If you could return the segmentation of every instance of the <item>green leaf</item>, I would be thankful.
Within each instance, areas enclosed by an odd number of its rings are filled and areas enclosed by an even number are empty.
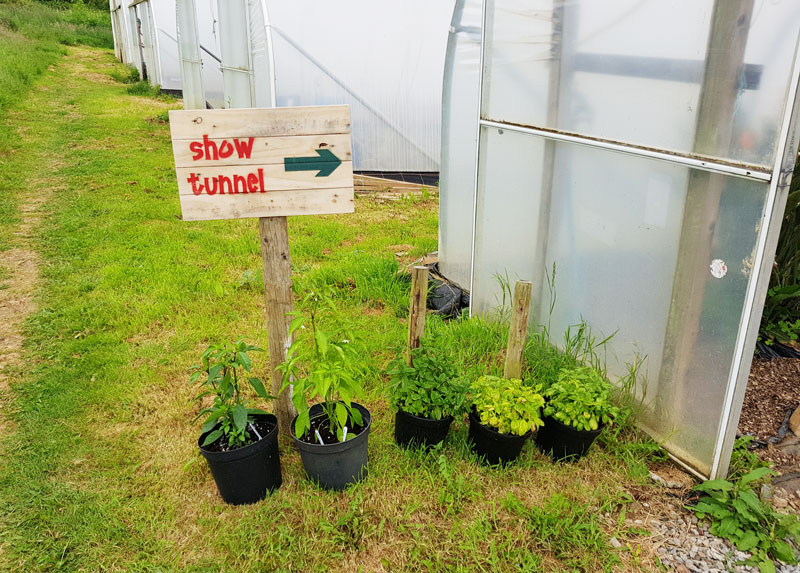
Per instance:
[[[775,557],[788,564],[795,564],[797,560],[792,549],[788,544],[781,540],[774,540],[772,548],[772,553]]]
[[[350,415],[356,425],[361,426],[363,425],[363,419],[361,413],[357,408],[354,407],[350,409]]]
[[[245,370],[249,372],[251,367],[251,360],[247,354],[247,353],[241,351],[237,353],[238,358],[242,365]]]
[[[733,489],[733,484],[727,480],[721,479],[714,480],[709,480],[702,483],[694,487],[694,490],[705,492],[718,491],[729,491]]]
[[[328,353],[328,338],[326,334],[320,330],[316,330],[316,341],[319,348],[319,352],[324,356]]]
[[[758,538],[753,531],[748,529],[749,530],[745,530],[742,536],[736,544],[737,548],[741,551],[749,551],[758,544]]]
[[[759,562],[759,567],[760,573],[776,573],[775,563],[771,560],[767,559],[766,560]]]
[[[218,425],[219,421],[219,414],[213,415],[208,418],[205,422],[201,429],[201,433],[205,433],[211,430]]]
[[[213,432],[209,434],[201,445],[202,448],[214,442],[222,436],[223,432],[221,429]]]
[[[750,483],[764,478],[771,475],[775,475],[775,472],[771,468],[767,467],[761,467],[756,469],[755,469],[741,477],[740,483],[743,485],[746,485]]]
[[[255,377],[250,377],[249,380],[250,383],[253,388],[258,396],[266,400],[271,400],[275,398],[268,394],[262,381]]]
[[[347,425],[348,414],[347,409],[345,405],[341,403],[337,403],[335,409],[336,417],[340,427]]]
[[[288,332],[290,336],[295,333],[303,324],[304,320],[304,316],[296,316],[290,323]]]
[[[306,410],[299,412],[298,416],[295,422],[295,437],[301,438],[307,433],[310,428],[309,411],[307,408]]]
[[[244,430],[247,424],[247,410],[245,406],[239,403],[233,410],[233,419],[235,427],[240,431]]]

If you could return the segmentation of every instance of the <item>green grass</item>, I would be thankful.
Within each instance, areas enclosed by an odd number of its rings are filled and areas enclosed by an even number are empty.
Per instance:
[[[597,570],[655,568],[653,557],[633,555],[644,535],[624,526],[624,508],[634,489],[639,497],[658,493],[647,477],[648,464],[660,458],[658,447],[628,428],[577,464],[555,465],[527,445],[518,464],[503,470],[480,466],[466,444],[467,425],[459,419],[444,446],[430,453],[402,450],[393,444],[393,416],[386,399],[385,365],[401,350],[406,336],[409,283],[396,271],[437,246],[437,196],[393,202],[357,197],[354,215],[289,218],[294,287],[298,295],[320,285],[332,285],[343,319],[363,338],[367,395],[363,401],[373,414],[368,480],[341,493],[322,492],[305,480],[297,451],[282,444],[283,487],[267,500],[245,508],[224,506],[195,444],[199,433],[187,369],[209,343],[242,336],[266,348],[258,230],[254,220],[181,222],[168,125],[155,119],[175,103],[128,93],[126,84],[98,80],[111,69],[126,73],[107,51],[74,47],[54,72],[38,78],[29,98],[14,105],[14,124],[20,137],[17,149],[0,167],[0,177],[18,177],[18,193],[45,192],[46,214],[33,242],[43,257],[37,312],[26,321],[25,365],[6,370],[12,379],[10,428],[0,439],[0,570],[65,570],[321,571],[328,570]],[[430,316],[427,334],[437,336],[468,374],[501,371],[506,333],[502,324],[464,318],[449,322]],[[613,534],[633,549],[614,549],[606,542]],[[267,367],[262,356],[254,368],[263,376]],[[530,343],[527,356],[547,351]],[[409,251],[399,262],[395,252]]]
[[[11,225],[18,222],[15,190],[19,188],[22,182],[20,175],[8,168],[10,155],[18,149],[17,133],[13,128],[13,118],[8,118],[8,110],[20,102],[31,88],[32,84],[62,57],[65,52],[64,45],[84,44],[110,48],[114,48],[108,11],[92,10],[81,4],[58,8],[38,3],[17,3],[0,0],[0,187],[3,191],[3,199],[0,203],[0,252],[9,247]]]

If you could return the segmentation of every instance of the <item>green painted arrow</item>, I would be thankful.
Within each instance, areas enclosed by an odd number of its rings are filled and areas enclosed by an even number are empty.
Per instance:
[[[285,171],[312,171],[319,170],[315,177],[328,177],[341,164],[341,160],[337,157],[328,149],[316,149],[317,157],[290,157],[284,158]]]

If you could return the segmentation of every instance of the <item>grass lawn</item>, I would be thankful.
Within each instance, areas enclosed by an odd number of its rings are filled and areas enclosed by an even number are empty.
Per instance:
[[[305,480],[298,452],[282,442],[283,488],[263,502],[242,508],[223,505],[196,445],[200,424],[191,424],[200,406],[193,404],[188,370],[208,344],[242,336],[265,349],[267,344],[256,221],[181,222],[168,127],[162,112],[180,105],[168,99],[128,94],[128,87],[114,79],[126,75],[109,50],[75,46],[47,72],[42,73],[25,99],[16,98],[5,119],[15,141],[0,165],[0,181],[15,183],[1,192],[16,211],[37,197],[42,215],[31,241],[41,258],[36,310],[25,323],[23,360],[4,369],[12,385],[3,405],[0,463],[0,570],[252,571],[395,570],[657,570],[653,553],[640,547],[649,534],[626,520],[629,504],[663,492],[648,479],[648,466],[663,458],[658,448],[631,428],[606,439],[578,464],[554,465],[528,444],[519,463],[502,471],[478,465],[465,444],[466,422],[458,419],[444,447],[428,454],[402,450],[393,444],[393,416],[386,398],[386,366],[405,341],[409,284],[398,275],[397,252],[408,252],[401,265],[437,248],[437,194],[394,201],[358,197],[353,215],[289,218],[294,280],[298,300],[310,287],[332,285],[343,322],[363,337],[367,395],[363,402],[373,413],[368,479],[342,493],[323,492]],[[501,372],[505,326],[465,319],[447,323],[430,317],[427,332],[440,334],[469,376]],[[10,246],[22,215],[3,212],[0,239]],[[256,369],[266,378],[266,355],[256,355]],[[0,268],[0,284],[9,274]]]

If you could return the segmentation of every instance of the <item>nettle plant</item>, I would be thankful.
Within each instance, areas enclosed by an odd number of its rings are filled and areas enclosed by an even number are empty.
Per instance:
[[[543,411],[545,415],[553,418],[566,425],[585,431],[597,430],[601,424],[610,425],[621,413],[620,408],[614,405],[611,398],[612,386],[596,369],[585,366],[564,368],[559,372],[558,379],[544,392],[547,402]]]
[[[789,564],[797,564],[797,558],[787,539],[800,543],[800,521],[796,516],[777,512],[769,503],[764,503],[753,488],[776,473],[769,468],[759,467],[731,481],[720,479],[706,481],[693,489],[704,494],[696,506],[688,508],[697,513],[699,518],[711,521],[710,533],[729,539],[741,551],[748,551],[752,555],[745,563],[758,564],[761,572],[776,572],[774,558]]]
[[[311,291],[301,302],[308,310],[308,318],[298,311],[289,314],[294,317],[290,325],[289,332],[296,339],[287,351],[287,360],[279,366],[283,376],[283,388],[293,385],[292,401],[298,413],[294,429],[296,436],[302,439],[311,430],[310,411],[310,401],[321,397],[323,410],[328,422],[328,429],[340,442],[355,437],[351,432],[344,436],[344,429],[350,419],[353,424],[360,426],[363,422],[361,414],[357,409],[352,407],[352,400],[361,396],[363,392],[359,379],[361,374],[360,359],[352,334],[343,331],[334,336],[322,330],[319,324],[320,316],[325,312],[335,315],[337,311],[334,301],[328,294]]]
[[[423,340],[420,347],[412,350],[413,365],[408,366],[402,358],[398,358],[391,363],[388,373],[391,377],[390,386],[390,399],[392,406],[413,415],[436,420],[465,413],[469,386],[461,379],[458,371],[451,361],[435,350],[431,343]]]
[[[519,379],[506,379],[495,376],[484,375],[471,384],[471,399],[482,424],[490,426],[502,433],[509,433],[521,436],[542,426],[541,409],[544,404],[544,399],[540,393],[538,385],[533,387],[526,385]]]
[[[243,384],[249,385],[261,399],[270,400],[274,398],[268,394],[262,381],[258,378],[249,376],[252,364],[248,352],[264,352],[260,348],[247,344],[244,340],[240,339],[233,343],[209,346],[202,355],[200,364],[192,366],[193,373],[190,378],[192,385],[200,379],[200,390],[193,401],[198,401],[208,396],[214,396],[213,404],[200,412],[194,421],[206,415],[201,433],[209,432],[200,447],[208,446],[221,438],[232,449],[247,445],[251,440],[247,427],[253,423],[253,414],[267,414],[264,410],[248,407],[250,401],[243,391]]]

